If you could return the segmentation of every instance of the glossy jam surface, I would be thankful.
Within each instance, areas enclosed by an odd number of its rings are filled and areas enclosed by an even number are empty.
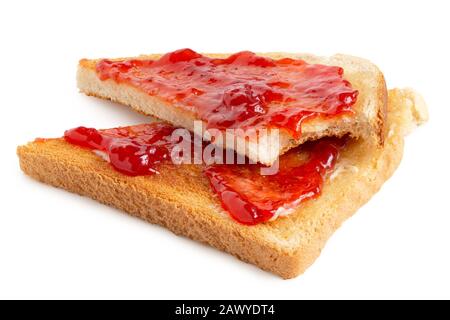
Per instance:
[[[323,139],[303,145],[301,153],[298,149],[293,149],[286,154],[280,157],[278,174],[266,176],[260,174],[261,165],[249,164],[240,165],[236,164],[214,164],[205,166],[204,173],[209,179],[212,188],[217,195],[223,208],[228,212],[232,218],[240,223],[248,225],[255,225],[270,220],[279,213],[278,210],[288,210],[293,208],[303,201],[320,195],[325,175],[333,169],[342,144],[342,140],[332,139]],[[171,152],[178,141],[170,136],[176,128],[166,124],[158,123],[103,130],[81,127],[66,131],[64,137],[67,142],[104,153],[113,167],[118,171],[130,176],[150,175],[158,172],[158,165],[166,161],[170,161]]]
[[[298,138],[301,134],[301,122],[316,116],[329,117],[352,112],[352,107],[357,99],[358,91],[353,89],[350,83],[343,78],[343,69],[339,67],[310,64],[303,61],[287,58],[276,60],[259,56],[247,51],[234,54],[224,59],[209,58],[187,48],[166,54],[157,60],[128,60],[120,61],[102,60],[97,63],[96,70],[101,80],[112,79],[119,83],[127,83],[142,90],[150,95],[157,96],[177,106],[193,112],[211,128],[225,129],[230,128],[248,129],[253,128],[284,128],[294,137]]]
[[[213,165],[206,168],[205,173],[209,177],[212,187],[221,200],[222,207],[236,220],[242,224],[253,225],[271,220],[275,215],[284,213],[276,211],[293,209],[304,200],[317,197],[321,192],[325,175],[333,170],[341,144],[340,140],[324,139],[305,146],[301,154],[295,149],[280,157],[280,167],[278,173],[274,175],[266,176],[260,174],[261,165]]]
[[[66,141],[79,146],[99,151],[105,154],[114,168],[121,173],[132,176],[147,175],[158,173],[157,165],[164,161],[170,160],[171,151],[175,143],[171,138],[171,134],[176,128],[169,125],[160,123],[153,123],[134,126],[102,130],[97,130],[92,128],[80,127],[65,131],[64,137]]]

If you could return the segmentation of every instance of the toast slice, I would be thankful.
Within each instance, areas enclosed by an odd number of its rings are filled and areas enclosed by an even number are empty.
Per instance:
[[[304,202],[291,214],[266,223],[251,227],[239,224],[230,218],[222,209],[199,165],[169,166],[161,169],[162,175],[132,177],[117,173],[108,163],[89,151],[70,144],[61,139],[39,140],[17,148],[21,168],[28,175],[40,181],[99,201],[123,210],[146,221],[164,226],[175,233],[203,242],[234,255],[240,259],[285,278],[291,278],[300,274],[316,259],[327,240],[338,227],[371,197],[392,174],[399,164],[402,156],[404,137],[413,128],[427,119],[426,108],[421,98],[411,90],[394,90],[389,91],[389,117],[387,123],[388,132],[384,146],[380,148],[373,141],[361,139],[352,141],[342,150],[334,172],[326,179],[322,193],[317,199]]]
[[[281,154],[309,140],[314,140],[327,136],[341,136],[348,134],[354,137],[375,137],[382,146],[385,135],[385,124],[387,92],[383,75],[378,68],[369,61],[359,58],[340,54],[329,57],[321,57],[304,54],[274,53],[265,53],[260,55],[275,59],[288,58],[301,59],[311,64],[338,66],[344,68],[344,78],[350,82],[353,88],[359,91],[357,102],[353,107],[355,114],[351,116],[347,114],[329,118],[316,117],[303,122],[301,137],[295,138],[287,130],[280,130],[279,135],[273,135],[271,129],[261,133],[256,138],[244,140],[240,135],[228,135],[225,139],[212,142],[222,147],[232,149],[254,161],[268,165],[272,165]],[[77,81],[79,90],[88,95],[111,100],[131,107],[136,111],[159,118],[178,127],[183,127],[194,132],[194,120],[199,120],[195,114],[184,109],[176,107],[156,96],[151,96],[134,86],[123,83],[119,83],[111,79],[101,81],[96,70],[96,65],[101,60],[90,60],[84,59],[78,64]],[[162,55],[154,54],[141,56],[136,58],[124,58],[115,60],[140,59],[158,59]],[[227,54],[207,54],[207,56],[215,58],[227,58]],[[246,146],[241,150],[235,146]],[[207,124],[203,122],[203,128]]]

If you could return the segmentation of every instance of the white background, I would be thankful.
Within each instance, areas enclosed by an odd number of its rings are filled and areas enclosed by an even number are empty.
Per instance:
[[[450,298],[450,276],[449,133],[450,123],[449,12],[448,1],[328,1],[187,1],[56,1],[0,1],[0,86],[1,111],[0,298],[348,298]],[[130,56],[143,53],[164,52],[184,47],[204,52],[232,52],[242,50],[308,52],[324,55],[340,52],[365,57],[376,63],[384,71],[389,87],[411,86],[422,93],[429,105],[431,120],[408,137],[403,161],[394,176],[370,202],[336,232],[317,261],[302,277],[285,281],[218,251],[174,235],[159,227],[148,224],[90,200],[36,182],[20,173],[15,147],[35,138],[61,136],[65,129],[80,125],[107,127],[144,122],[146,118],[117,105],[81,95],[77,91],[75,81],[76,64],[80,58]]]

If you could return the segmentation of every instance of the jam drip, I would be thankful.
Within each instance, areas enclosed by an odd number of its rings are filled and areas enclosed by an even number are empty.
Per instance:
[[[343,68],[307,63],[302,60],[286,58],[277,60],[259,56],[249,51],[240,52],[223,59],[206,57],[189,49],[182,49],[163,55],[159,60],[139,59],[116,61],[102,60],[97,63],[96,70],[101,80],[112,79],[119,83],[126,83],[142,90],[150,95],[159,97],[166,101],[195,113],[199,118],[207,123],[208,128],[226,129],[230,128],[239,129],[281,128],[286,130],[295,138],[301,137],[301,122],[318,116],[327,117],[353,113],[352,108],[357,99],[358,91],[353,89],[350,83],[343,78]]]
[[[230,164],[221,165],[217,164],[206,166],[204,172],[209,179],[213,190],[217,194],[223,208],[228,211],[232,218],[242,224],[253,225],[268,221],[278,214],[282,209],[287,210],[294,208],[302,201],[319,196],[321,191],[325,175],[333,169],[343,140],[329,138],[304,144],[300,152],[298,148],[292,150],[280,157],[278,174],[266,176],[260,174],[261,165],[249,164],[238,165]],[[177,141],[170,136],[176,128],[169,125],[160,123],[154,123],[127,127],[103,130],[81,127],[66,131],[64,137],[67,142],[105,154],[114,168],[125,175],[134,176],[151,175],[159,172],[158,165],[171,160],[170,156]]]
[[[261,165],[213,165],[206,168],[205,173],[209,178],[212,187],[220,199],[223,208],[238,222],[248,225],[255,225],[270,220],[276,215],[278,210],[288,210],[293,208],[303,201],[320,195],[325,175],[333,169],[340,150],[341,140],[323,139],[301,147],[302,151],[306,151],[308,157],[294,149],[280,157],[279,163],[280,167],[278,173],[274,175],[266,176],[260,174]]]
[[[176,141],[172,141],[171,135],[175,128],[169,125],[160,123],[133,126],[103,130],[97,130],[92,128],[80,127],[65,131],[64,139],[68,142],[83,147],[102,152],[106,155],[113,167],[118,171],[124,174],[132,176],[147,175],[158,173],[157,166],[162,162],[170,159],[171,151]]]

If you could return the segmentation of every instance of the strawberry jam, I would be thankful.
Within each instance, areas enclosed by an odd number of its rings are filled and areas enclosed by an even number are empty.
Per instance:
[[[147,175],[158,173],[157,167],[159,163],[170,159],[172,147],[177,141],[172,141],[171,134],[176,128],[166,124],[158,123],[133,126],[103,130],[97,130],[92,128],[80,127],[66,131],[64,137],[67,142],[83,147],[102,152],[106,155],[113,167],[118,171],[124,174],[132,176]]]
[[[302,147],[302,151],[307,151],[308,157],[294,149],[280,157],[280,165],[278,173],[269,176],[260,174],[261,165],[212,165],[206,168],[205,173],[209,178],[212,187],[220,199],[223,208],[238,222],[248,225],[253,225],[270,220],[277,214],[282,214],[281,210],[287,211],[294,208],[302,201],[316,197],[320,194],[325,175],[333,169],[339,152],[340,141],[329,139],[323,139],[317,142],[309,143]]]
[[[326,174],[333,170],[339,151],[343,144],[342,140],[328,138],[304,144],[300,152],[298,148],[292,150],[280,157],[278,174],[266,176],[260,174],[261,165],[249,164],[212,164],[204,167],[204,173],[209,178],[212,189],[217,195],[223,208],[230,214],[232,218],[240,223],[248,225],[255,225],[270,220],[284,210],[294,209],[301,201],[316,197],[320,194],[324,180]],[[152,123],[127,127],[103,130],[80,127],[66,131],[64,137],[67,142],[86,148],[104,153],[114,169],[126,175],[133,176],[151,175],[158,172],[158,165],[171,160],[171,152],[178,141],[170,137],[176,128],[166,124],[158,123]]]
[[[301,60],[287,58],[276,60],[260,56],[248,51],[240,52],[223,59],[206,57],[189,49],[183,49],[164,55],[157,60],[139,59],[116,61],[102,60],[97,63],[96,70],[100,80],[112,79],[119,83],[126,83],[142,90],[148,94],[162,99],[179,107],[195,113],[199,118],[207,123],[208,128],[229,129],[270,128],[274,127],[283,129],[296,138],[300,137],[302,122],[317,116],[328,117],[353,113],[352,108],[356,101],[358,93],[347,80],[343,79],[343,71],[342,67],[309,64]]]

